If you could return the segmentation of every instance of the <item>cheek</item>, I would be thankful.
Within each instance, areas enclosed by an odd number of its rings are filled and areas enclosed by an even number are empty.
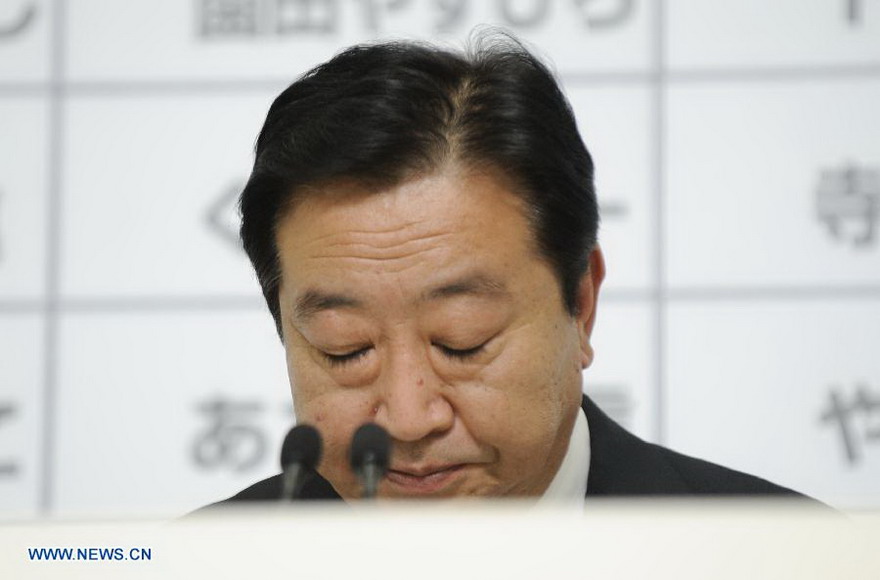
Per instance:
[[[333,400],[326,397],[322,397],[311,400],[297,409],[297,418],[299,422],[308,423],[316,427],[321,435],[323,444],[323,454],[322,463],[326,464],[328,459],[335,461],[337,456],[345,451],[350,428],[351,418],[345,416],[344,410],[334,405]]]
[[[580,405],[581,379],[577,347],[572,348],[569,340],[560,340],[560,335],[542,336],[533,326],[523,330],[522,337],[530,340],[511,341],[500,356],[484,369],[475,383],[467,391],[467,400],[462,402],[459,408],[477,438],[491,445],[506,449],[524,460],[532,454],[545,452],[555,441],[561,426],[571,414],[572,409]]]
[[[568,328],[552,326],[542,332],[540,327],[530,326],[524,328],[506,345],[501,355],[481,372],[481,381],[502,392],[513,407],[510,411],[531,414],[535,410],[554,405],[571,403],[572,393],[579,394],[581,370],[577,337]]]
[[[295,409],[298,422],[310,423],[318,429],[321,434],[327,456],[346,452],[355,430],[364,423],[372,419],[372,402],[364,392],[342,390],[328,391],[318,395],[302,396],[303,387],[295,387],[294,392],[299,394],[294,397],[297,402]]]
[[[320,401],[340,390],[338,386],[332,381],[324,370],[312,357],[307,348],[300,344],[288,344],[286,358],[288,374],[296,413],[298,420],[316,423],[327,415],[324,411],[319,413],[313,409],[320,405]]]

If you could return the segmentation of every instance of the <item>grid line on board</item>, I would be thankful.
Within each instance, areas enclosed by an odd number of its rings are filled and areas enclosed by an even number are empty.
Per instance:
[[[49,101],[48,186],[46,242],[46,297],[44,309],[43,424],[41,483],[39,498],[39,511],[43,516],[51,513],[54,501],[55,421],[56,417],[58,381],[59,315],[58,305],[60,272],[61,204],[64,106],[62,84],[64,80],[64,48],[66,28],[65,0],[54,0],[50,27],[52,34],[50,53],[50,71],[52,82]]]
[[[652,288],[603,289],[600,300],[604,303],[622,303],[663,301],[668,304],[716,302],[759,302],[805,300],[880,300],[880,285],[814,286],[774,286],[760,287],[732,286],[702,287],[698,286],[669,288],[668,284],[662,292]],[[170,295],[135,296],[55,298],[52,306],[56,312],[82,314],[115,312],[164,311],[196,311],[207,312],[230,311],[263,311],[266,307],[262,296],[229,295],[176,296]],[[48,299],[0,299],[0,314],[19,314],[41,312],[48,308]]]
[[[66,96],[125,96],[144,97],[155,95],[278,91],[291,83],[296,78],[293,74],[289,77],[246,79],[218,79],[178,80],[174,79],[81,81],[74,80],[61,82],[60,87],[56,87],[57,80],[41,81],[0,81],[0,97],[39,96],[57,88]],[[727,82],[763,83],[768,82],[800,82],[808,80],[844,80],[880,78],[880,63],[855,64],[755,67],[736,67],[717,69],[664,69],[664,84],[681,84]],[[655,82],[656,64],[654,70],[646,71],[624,69],[615,71],[560,71],[559,76],[569,85],[629,85]]]
[[[654,193],[654,227],[653,252],[654,282],[656,293],[654,304],[655,309],[654,352],[653,369],[655,389],[655,413],[654,440],[661,445],[666,442],[665,419],[665,387],[666,347],[665,343],[666,311],[665,258],[666,254],[664,225],[665,217],[664,207],[665,185],[665,153],[664,146],[666,123],[665,89],[667,80],[665,66],[665,0],[658,0],[655,5],[653,33],[653,61],[655,77],[652,87],[653,94],[651,115],[653,136],[653,157],[649,164],[650,171],[653,175]]]

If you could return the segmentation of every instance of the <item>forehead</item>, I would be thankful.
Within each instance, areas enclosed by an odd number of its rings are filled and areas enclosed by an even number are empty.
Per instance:
[[[504,179],[491,173],[459,172],[449,170],[412,180],[379,191],[348,183],[336,183],[306,195],[280,223],[276,231],[283,283],[296,284],[320,273],[326,275],[363,270],[371,271],[402,272],[420,265],[449,269],[465,266],[479,258],[510,261],[527,257],[534,246],[523,203]]]

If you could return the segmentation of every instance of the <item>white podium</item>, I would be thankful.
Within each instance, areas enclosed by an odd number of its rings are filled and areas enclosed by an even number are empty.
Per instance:
[[[542,580],[550,578],[729,579],[758,578],[880,578],[880,514],[849,516],[793,504],[690,501],[589,503],[583,511],[561,508],[548,510],[508,503],[335,505],[271,506],[222,512],[171,522],[74,522],[8,523],[0,525],[0,578],[171,578],[228,579],[250,578],[455,580],[460,579]]]

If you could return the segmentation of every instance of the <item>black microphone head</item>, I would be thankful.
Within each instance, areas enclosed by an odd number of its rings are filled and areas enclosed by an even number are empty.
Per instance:
[[[366,423],[357,429],[353,437],[350,452],[350,461],[352,469],[356,472],[360,472],[364,465],[369,462],[379,468],[383,474],[388,468],[391,445],[390,437],[384,429],[375,423]]]
[[[306,424],[301,424],[293,427],[288,433],[283,442],[281,453],[281,466],[282,470],[295,463],[309,469],[314,469],[320,460],[322,449],[321,437],[316,428]]]

